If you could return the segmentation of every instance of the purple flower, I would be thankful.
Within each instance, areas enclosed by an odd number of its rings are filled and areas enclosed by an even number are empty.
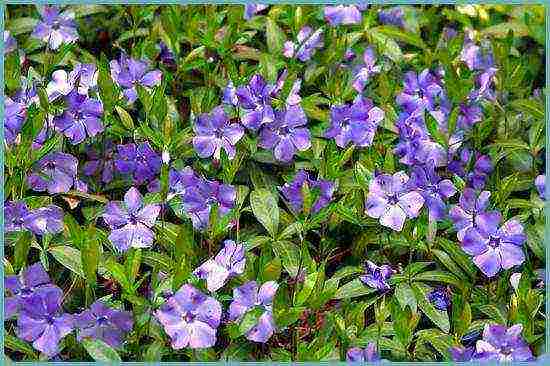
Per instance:
[[[33,37],[48,43],[51,49],[56,50],[61,44],[66,43],[68,44],[76,42],[78,38],[77,26],[74,20],[74,13],[68,11],[60,12],[60,9],[56,6],[45,6],[40,10],[39,10],[42,20],[38,22],[31,35]]]
[[[235,92],[238,99],[238,103],[241,109],[241,120],[243,125],[249,129],[256,130],[262,125],[268,123],[273,122],[275,118],[275,114],[271,105],[274,89],[273,85],[267,84],[261,75],[255,74],[251,79],[248,85],[238,87]]]
[[[474,164],[473,171],[466,175],[467,183],[475,189],[479,190],[483,188],[489,175],[493,170],[493,166],[490,157],[486,155],[482,155],[476,152],[475,154],[476,160]]]
[[[138,145],[133,143],[117,146],[117,154],[115,158],[115,166],[117,171],[122,174],[131,174],[135,184],[140,185],[154,179],[160,171],[161,163],[162,165],[161,158],[151,147],[147,141]]]
[[[67,96],[68,108],[62,115],[54,117],[54,124],[65,136],[69,138],[70,142],[74,145],[81,143],[88,136],[93,137],[102,132],[104,129],[101,119],[103,112],[103,107],[100,101],[88,97],[73,91]]]
[[[474,347],[468,347],[466,348],[462,346],[454,346],[449,349],[450,355],[451,355],[451,359],[456,362],[470,362],[475,355],[475,351]]]
[[[205,113],[198,116],[194,128],[196,135],[193,139],[193,144],[196,152],[202,158],[207,158],[212,156],[219,161],[222,147],[225,151],[229,159],[233,159],[236,153],[235,144],[244,136],[244,129],[239,123],[231,123],[222,106],[218,106],[209,114]]]
[[[17,140],[17,138],[26,119],[26,112],[27,114],[26,106],[22,103],[17,102],[8,97],[6,97],[4,101],[4,109],[5,113],[4,118],[4,140],[8,146],[14,144]]]
[[[436,309],[444,311],[450,306],[450,302],[449,295],[446,289],[442,287],[435,289],[429,293],[428,293],[427,297],[428,301],[433,304]]]
[[[159,46],[160,50],[159,57],[162,63],[168,67],[175,69],[177,65],[176,66],[176,62],[174,54],[168,47],[164,42],[160,41]]]
[[[151,247],[155,236],[151,228],[153,227],[160,212],[160,206],[154,204],[143,206],[143,198],[137,189],[133,187],[126,192],[124,198],[124,202],[109,202],[106,207],[103,217],[105,221],[112,230],[109,238],[116,248],[123,252],[127,251],[130,247],[141,248]]]
[[[469,98],[470,100],[477,101],[481,99],[485,99],[490,101],[494,101],[496,97],[495,92],[493,88],[494,84],[494,78],[498,69],[494,68],[489,68],[476,76],[475,81],[475,86],[474,90],[470,93]]]
[[[245,6],[244,14],[243,16],[245,20],[249,20],[256,14],[268,8],[268,5],[257,3],[246,3]]]
[[[484,71],[493,67],[494,67],[494,59],[492,51],[489,44],[483,45],[483,47],[477,46],[472,38],[474,36],[466,31],[463,48],[460,55],[460,60],[464,62],[470,70]]]
[[[436,102],[441,99],[444,95],[443,89],[439,83],[437,77],[427,69],[425,69],[418,75],[413,71],[407,72],[404,76],[404,89],[396,98],[397,104],[408,114],[414,117],[422,115],[425,110],[432,112],[436,111]]]
[[[236,93],[237,90],[231,80],[229,80],[228,83],[224,89],[223,92],[222,102],[225,104],[235,107],[239,105],[239,99]]]
[[[437,175],[433,161],[428,161],[424,167],[419,166],[415,166],[411,175],[411,181],[413,186],[417,188],[419,192],[423,197],[429,212],[429,217],[430,221],[442,220],[446,215],[446,205],[443,199],[447,199],[453,196],[457,191],[451,180],[447,179],[442,179]]]
[[[353,85],[354,89],[360,93],[363,91],[370,77],[375,74],[380,72],[381,69],[379,65],[375,65],[376,61],[376,56],[372,46],[365,49],[363,56],[363,64],[360,64],[354,68],[353,73]]]
[[[100,174],[102,183],[110,183],[113,179],[115,167],[115,159],[114,161],[115,154],[114,145],[110,139],[103,143],[103,147],[98,152],[90,147],[87,147],[87,155],[89,159],[83,166],[83,173],[87,176],[92,176],[96,174]]]
[[[36,235],[44,235],[48,233],[54,234],[63,231],[63,210],[57,206],[53,205],[48,205],[50,206],[43,207],[33,210],[27,215],[24,218],[24,226]]]
[[[14,51],[17,47],[17,43],[16,39],[12,36],[8,30],[4,30],[4,55],[5,55]]]
[[[366,285],[372,288],[379,290],[389,290],[390,286],[387,282],[392,276],[396,272],[388,265],[384,265],[378,266],[371,261],[367,261],[365,265],[365,271],[364,275],[360,276],[360,280]]]
[[[491,193],[488,191],[483,191],[478,196],[474,190],[470,188],[465,188],[459,199],[459,204],[452,207],[449,212],[449,216],[452,221],[457,232],[458,239],[462,242],[466,231],[476,225],[476,217],[482,214],[484,214],[488,205]],[[489,212],[488,215],[494,215],[494,212]]]
[[[346,354],[346,361],[351,362],[375,362],[380,361],[380,357],[377,351],[375,343],[369,342],[366,348],[363,349],[358,347],[349,348]]]
[[[209,259],[196,269],[193,273],[199,278],[207,280],[207,288],[210,292],[214,292],[221,288],[230,278],[242,274],[244,271],[246,261],[245,250],[243,244],[238,244],[231,240],[226,240],[223,247],[214,258]]]
[[[459,107],[459,114],[457,118],[457,128],[464,130],[470,130],[473,126],[475,124],[479,122],[483,119],[483,110],[479,104],[474,102],[470,101],[466,103],[461,103]]]
[[[412,218],[417,217],[424,203],[424,199],[420,193],[410,189],[407,185],[409,178],[404,172],[399,172],[392,175],[386,174],[382,174],[375,177],[369,185],[369,191],[366,202],[366,211],[367,215],[374,218],[378,218],[381,225],[391,228],[396,231],[401,231],[407,217]]]
[[[283,55],[288,58],[296,57],[299,61],[305,62],[311,59],[317,49],[321,49],[323,46],[323,29],[320,28],[314,32],[312,28],[308,26],[304,26],[299,32],[297,36],[297,43],[290,41],[285,42],[283,50]]]
[[[327,22],[332,26],[336,26],[340,24],[348,25],[353,24],[357,24],[361,22],[362,18],[361,12],[357,5],[339,5],[335,6],[324,6],[324,16]]]
[[[201,182],[201,178],[197,176],[191,167],[186,167],[180,171],[173,169],[170,170],[168,179],[169,191],[172,195],[183,195],[188,187],[194,187],[198,186]]]
[[[53,291],[63,292],[58,288],[51,284],[51,280],[40,262],[38,262],[24,269],[19,276],[15,275],[7,276],[4,280],[4,285],[9,296],[5,296],[5,314],[6,318],[10,318],[18,314],[23,302],[23,300],[37,293],[46,289],[56,289]]]
[[[63,293],[59,288],[52,287],[44,290],[39,291],[23,300],[21,310],[17,322],[17,334],[19,338],[32,343],[34,348],[40,351],[49,357],[52,357],[59,353],[59,341],[72,331],[74,323],[73,315],[62,313],[61,305]]]
[[[281,192],[291,207],[293,211],[300,212],[302,209],[304,199],[302,189],[303,186],[307,184],[309,189],[318,190],[318,196],[311,209],[311,213],[315,214],[330,203],[335,189],[334,183],[327,180],[314,180],[309,177],[307,172],[300,170],[296,174],[292,182],[286,183],[280,188]]]
[[[145,60],[137,60],[128,57],[123,53],[120,57],[119,61],[113,59],[110,63],[110,70],[112,79],[123,89],[123,93],[129,103],[133,103],[138,98],[136,86],[140,85],[144,87],[151,88],[161,83],[162,72],[159,70],[148,71],[149,67],[149,62]]]
[[[67,96],[74,90],[83,95],[88,95],[89,90],[95,88],[97,84],[98,73],[95,64],[77,64],[69,74],[64,70],[57,70],[52,73],[52,81],[49,82],[46,88],[46,91],[50,101],[54,100],[61,96]]]
[[[257,307],[263,310],[262,315],[258,318],[258,322],[246,332],[246,339],[260,343],[266,343],[273,334],[275,330],[275,326],[273,318],[272,307],[273,299],[278,288],[278,284],[274,281],[265,282],[259,289],[256,281],[250,281],[238,287],[233,290],[233,300],[230,305],[229,310],[229,321],[238,321],[242,319],[247,312]]]
[[[402,28],[406,27],[405,26],[404,15],[405,15],[403,9],[400,7],[393,7],[389,9],[381,10],[378,14],[378,18],[381,24],[392,25]]]
[[[325,138],[334,138],[338,146],[345,148],[350,142],[359,147],[364,147],[372,145],[375,133],[379,124],[384,118],[385,112],[381,109],[374,106],[371,100],[360,95],[359,94],[351,105],[340,105],[331,107],[331,126],[325,131]]]
[[[163,326],[165,331],[172,340],[172,349],[181,349],[185,347],[194,348],[206,348],[214,346],[216,342],[216,329],[218,328],[222,314],[222,308],[220,304],[217,300],[202,293],[192,286],[187,284],[181,287],[173,296],[169,297],[165,304],[155,312],[155,316]]]
[[[529,346],[521,336],[523,327],[520,323],[508,328],[502,325],[490,325],[486,324],[483,333],[483,339],[476,342],[476,359],[484,361],[492,360],[500,362],[521,361],[530,361],[535,360]]]
[[[52,152],[40,159],[37,163],[33,172],[27,178],[28,185],[35,191],[46,191],[51,194],[60,193],[66,193],[73,186],[77,171],[78,160],[73,156],[69,154],[58,152]]]
[[[536,188],[539,195],[541,199],[545,200],[545,174],[542,174],[537,176],[534,182]]]
[[[98,339],[103,341],[112,347],[116,348],[120,347],[124,338],[125,334],[132,330],[133,322],[132,313],[128,311],[122,311],[113,309],[105,305],[102,301],[98,300],[91,305],[90,308],[75,316],[75,327],[79,329],[77,339],[80,343],[84,339]]]
[[[499,228],[501,217],[500,213],[496,212],[489,212],[475,216],[475,227],[471,227],[467,229],[461,242],[463,250],[468,254],[474,256],[473,261],[476,265],[486,276],[492,277],[502,269],[509,269],[524,262],[525,258],[522,247],[526,237],[523,232],[523,228],[519,221],[513,219],[508,221]]]

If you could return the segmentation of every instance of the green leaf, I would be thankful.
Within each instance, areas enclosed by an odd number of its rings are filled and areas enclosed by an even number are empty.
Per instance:
[[[31,242],[33,238],[32,234],[28,231],[24,231],[19,233],[19,237],[15,243],[14,260],[14,267],[16,271],[17,271],[26,265],[29,251],[30,250]]]
[[[115,110],[116,110],[121,120],[123,125],[129,130],[134,130],[135,126],[132,118],[128,112],[126,110],[119,106],[115,106]]]
[[[409,306],[413,313],[417,313],[417,303],[414,292],[410,286],[406,283],[401,283],[396,286],[395,292],[395,296],[399,303],[403,310],[406,306]]]
[[[283,46],[286,37],[281,29],[274,20],[267,16],[266,21],[266,33],[267,47],[269,52],[274,56],[279,57],[280,54],[283,48]]]
[[[260,307],[256,307],[252,310],[247,312],[242,319],[239,324],[239,331],[241,335],[246,333],[250,330],[257,324],[258,324],[259,317],[264,313],[264,309]]]
[[[35,27],[39,19],[28,17],[23,17],[12,20],[7,23],[6,29],[9,30],[12,36],[16,36],[24,33],[31,32]]]
[[[347,299],[367,295],[376,292],[377,290],[373,288],[368,287],[358,278],[357,278],[347,283],[338,289],[333,298],[334,299]]]
[[[298,246],[293,243],[289,241],[282,240],[280,241],[273,241],[271,244],[274,253],[281,259],[283,266],[290,276],[295,277],[298,273],[298,269],[300,265],[300,250]]]
[[[427,47],[422,39],[419,35],[412,32],[406,32],[403,30],[394,26],[381,26],[370,29],[371,32],[376,32],[398,40],[404,42],[422,49],[426,49]]]
[[[116,350],[115,350],[109,345],[102,341],[98,339],[84,339],[80,342],[84,347],[88,353],[95,361],[100,362],[121,362],[121,359]]]
[[[61,264],[72,272],[84,279],[86,278],[83,268],[82,263],[81,256],[81,252],[77,249],[67,246],[57,246],[49,248],[48,252]]]
[[[434,270],[420,273],[414,276],[414,281],[426,281],[441,282],[445,283],[450,284],[458,288],[464,288],[462,281],[457,278],[453,275],[447,272],[439,270]]]
[[[250,202],[251,208],[255,216],[270,234],[274,239],[277,235],[279,222],[279,208],[277,202],[277,198],[273,195],[271,191],[262,188],[254,190],[250,195]]]
[[[412,286],[418,305],[420,309],[434,324],[440,328],[443,332],[448,333],[450,329],[449,317],[446,311],[436,309],[427,298],[428,295],[431,290],[431,288],[425,285],[418,283],[413,283]]]

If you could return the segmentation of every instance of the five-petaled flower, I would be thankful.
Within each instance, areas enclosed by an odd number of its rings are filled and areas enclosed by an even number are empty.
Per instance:
[[[31,35],[32,37],[40,39],[48,44],[51,49],[56,50],[63,44],[70,44],[76,42],[78,38],[77,26],[74,20],[74,13],[69,11],[61,12],[57,6],[53,6],[45,5],[40,12],[42,20],[38,22]]]
[[[108,307],[102,300],[97,300],[86,310],[75,316],[75,326],[78,330],[77,340],[81,341],[84,339],[97,339],[103,341],[112,347],[117,348],[121,346],[125,335],[132,329],[133,325],[132,312],[118,310]]]
[[[246,261],[244,245],[241,243],[236,243],[231,240],[226,240],[223,247],[214,258],[209,259],[196,269],[193,273],[198,277],[202,279],[206,279],[207,284],[207,288],[210,292],[214,292],[221,288],[226,282],[226,281],[232,277],[242,274],[244,271]]]

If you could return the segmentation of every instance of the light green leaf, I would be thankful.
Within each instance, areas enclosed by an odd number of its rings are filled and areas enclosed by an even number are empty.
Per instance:
[[[98,339],[82,339],[81,343],[93,359],[98,362],[121,362],[121,359],[117,352],[110,346],[104,342]]]
[[[436,309],[427,298],[428,294],[431,290],[430,287],[420,283],[413,283],[412,286],[418,305],[421,311],[436,325],[440,328],[443,332],[448,333],[450,329],[450,324],[448,315],[446,311]]]
[[[338,289],[333,298],[336,299],[346,299],[363,296],[376,292],[376,289],[368,287],[358,278],[357,278],[347,283]]]
[[[79,276],[84,279],[85,277],[81,259],[81,254],[79,250],[68,246],[57,246],[49,248],[48,250],[58,262]]]
[[[250,205],[255,216],[270,234],[274,239],[278,231],[279,219],[279,208],[277,203],[277,199],[269,190],[261,188],[253,191],[250,195]]]

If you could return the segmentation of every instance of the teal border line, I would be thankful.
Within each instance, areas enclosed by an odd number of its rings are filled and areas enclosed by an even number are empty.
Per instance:
[[[406,0],[367,0],[361,2],[374,5],[459,5],[478,4],[489,5],[494,4],[517,5],[545,5],[545,15],[546,37],[545,44],[546,66],[545,70],[546,80],[544,92],[545,98],[545,108],[546,134],[545,145],[546,199],[544,208],[545,218],[545,287],[546,296],[545,311],[547,319],[550,315],[550,264],[547,260],[550,256],[550,90],[550,0],[493,0],[486,1],[480,0],[460,1]],[[149,4],[168,5],[178,4],[184,5],[224,4],[235,5],[260,2],[266,4],[310,5],[355,4],[362,1],[338,0],[315,1],[301,0],[269,0],[265,1],[213,0],[208,1],[202,0],[127,0],[123,1],[111,0],[55,0],[51,1],[43,0],[30,1],[26,0],[3,0],[0,4],[0,29],[3,35],[4,27],[5,5],[36,5],[40,4],[83,5],[97,4],[106,5],[145,5]],[[177,365],[186,364],[190,365],[221,364],[238,365],[242,364],[253,365],[279,364],[284,365],[347,365],[347,362],[283,362],[279,363],[257,362],[219,362],[166,362],[158,363],[136,362],[121,362],[125,365],[144,365],[148,364]],[[2,201],[0,212],[0,253],[4,259],[4,206],[4,142],[3,123],[0,132],[0,162],[2,169],[0,177],[2,184],[0,188],[0,197]],[[550,365],[550,328],[548,318],[546,322],[545,343],[546,357],[530,363],[526,362],[518,362],[504,363],[508,365]],[[0,98],[0,115],[3,121],[4,111],[4,40],[0,44]],[[56,365],[88,365],[103,364],[99,362],[49,362],[38,361],[34,362],[13,362],[18,365],[35,365],[39,364]],[[417,365],[454,365],[454,362],[395,362],[387,361],[382,364]],[[0,364],[6,364],[4,350],[4,326],[0,331]],[[2,293],[0,300],[0,318],[4,323],[4,283],[2,279],[0,286]],[[493,362],[469,362],[468,365],[497,365]],[[0,267],[0,276],[4,279],[4,268],[3,263]]]

